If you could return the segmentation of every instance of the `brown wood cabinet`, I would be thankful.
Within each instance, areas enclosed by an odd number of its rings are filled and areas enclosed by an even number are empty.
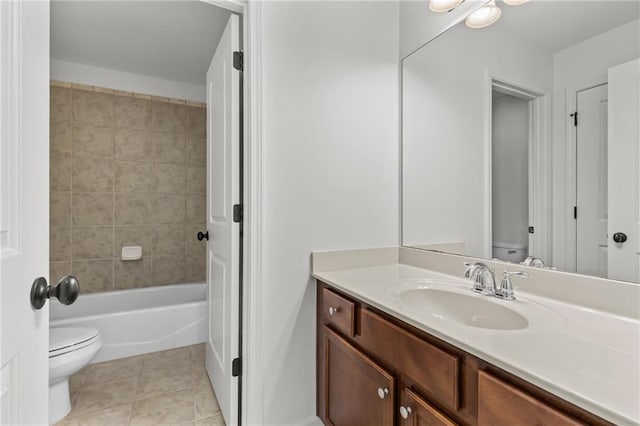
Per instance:
[[[456,424],[419,395],[406,387],[402,393],[400,406],[398,411],[400,415],[400,423],[404,426],[455,426]]]
[[[558,426],[589,425],[610,425],[610,423],[482,360],[378,310],[323,283],[318,281],[317,306],[317,387],[317,400],[318,414],[325,424],[338,426],[367,425],[435,426],[542,425]]]
[[[326,403],[324,416],[326,423],[334,425],[360,425],[364,426],[385,425],[390,426],[394,424],[395,381],[393,376],[330,329],[324,326],[325,352],[324,361],[326,365],[325,390]]]

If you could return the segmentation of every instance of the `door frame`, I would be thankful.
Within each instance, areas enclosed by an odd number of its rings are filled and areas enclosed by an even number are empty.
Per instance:
[[[200,0],[240,15],[242,38],[242,49],[244,53],[243,88],[243,177],[243,254],[242,277],[242,342],[242,361],[241,390],[242,424],[262,424],[263,415],[262,406],[263,397],[262,384],[263,370],[261,360],[261,310],[262,242],[262,187],[263,165],[262,142],[262,54],[262,6],[260,2],[251,2],[244,0]]]
[[[530,254],[542,259],[549,264],[551,260],[551,181],[551,146],[550,123],[550,103],[548,94],[537,90],[526,88],[521,85],[493,75],[486,68],[485,107],[485,121],[486,129],[484,141],[485,151],[485,192],[487,196],[485,202],[485,258],[492,258],[492,198],[492,117],[493,113],[492,92],[496,89],[501,92],[528,101],[529,109],[528,165],[529,169],[529,226],[533,226],[537,229],[534,234],[530,234],[528,248]],[[532,175],[532,171],[540,171]]]

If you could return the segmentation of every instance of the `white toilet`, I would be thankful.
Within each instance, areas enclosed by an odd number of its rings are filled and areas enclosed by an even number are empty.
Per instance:
[[[69,377],[83,368],[95,357],[102,345],[98,330],[93,328],[68,328],[50,328],[49,337],[49,423],[52,424],[58,421],[68,414],[71,409],[69,387]]]
[[[493,250],[492,257],[503,261],[515,263],[519,263],[523,261],[526,257],[528,253],[528,248],[526,244],[503,242],[493,242],[492,246]]]

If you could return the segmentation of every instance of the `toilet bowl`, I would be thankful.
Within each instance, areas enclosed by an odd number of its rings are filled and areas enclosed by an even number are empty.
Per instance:
[[[95,357],[102,345],[98,330],[91,328],[51,328],[49,334],[49,423],[52,424],[58,421],[68,414],[71,409],[69,389],[69,377],[82,369]]]

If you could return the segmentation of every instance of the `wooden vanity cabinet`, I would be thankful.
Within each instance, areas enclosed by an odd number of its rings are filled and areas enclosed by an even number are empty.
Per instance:
[[[323,335],[324,339],[325,387],[324,391],[325,407],[323,418],[326,424],[362,426],[385,425],[393,426],[394,422],[395,396],[395,380],[393,376],[333,331],[325,326]]]
[[[440,411],[419,395],[410,389],[406,388],[402,392],[398,411],[399,415],[399,424],[403,426],[456,426],[457,424],[447,417]]]
[[[340,426],[364,425],[413,426],[444,426],[465,425],[474,426],[523,425],[539,426],[610,425],[612,424],[482,360],[332,288],[324,283],[318,281],[317,302],[317,401],[318,415],[325,424]]]

